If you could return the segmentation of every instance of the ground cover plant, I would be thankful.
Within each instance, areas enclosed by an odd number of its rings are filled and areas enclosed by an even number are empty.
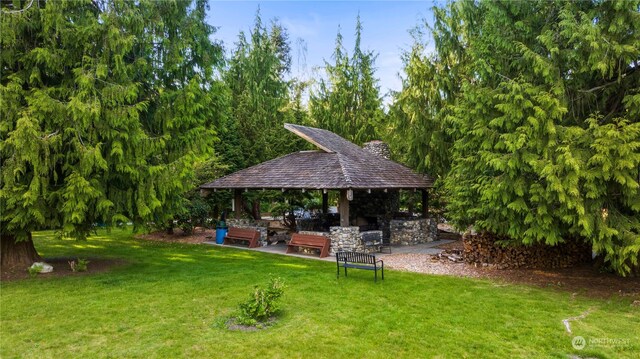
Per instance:
[[[93,274],[77,273],[64,277],[45,277],[1,282],[0,303],[0,357],[169,357],[412,357],[565,357],[569,354],[600,357],[634,357],[640,350],[640,307],[632,306],[630,298],[593,299],[556,290],[501,284],[489,281],[389,271],[384,281],[373,283],[368,273],[353,272],[348,278],[335,279],[335,263],[223,247],[138,240],[127,231],[113,230],[110,234],[105,231],[85,242],[55,239],[52,232],[35,233],[34,240],[44,257],[59,257],[117,259],[120,264],[109,271]],[[264,330],[249,332],[228,330],[220,321],[230,316],[256,285],[266,284],[273,275],[280,277],[288,285],[277,323]],[[584,337],[588,343],[583,350],[573,349],[571,342],[575,335]],[[586,317],[570,322],[572,334],[567,333],[562,320],[586,313]]]

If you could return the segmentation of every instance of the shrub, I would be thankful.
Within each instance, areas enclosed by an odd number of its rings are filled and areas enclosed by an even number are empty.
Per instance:
[[[73,261],[69,261],[69,264],[73,272],[82,272],[87,271],[89,262],[88,260],[79,258],[77,262],[72,260]]]
[[[39,264],[35,264],[28,268],[29,277],[34,278],[42,271],[43,267],[43,265]]]
[[[279,309],[278,300],[283,294],[285,286],[283,279],[279,278],[271,278],[267,288],[255,287],[254,291],[248,300],[239,305],[239,312],[235,319],[238,324],[252,326],[261,323],[267,322]]]
[[[194,228],[199,226],[203,227],[207,226],[207,220],[211,208],[208,203],[201,199],[195,199],[188,203],[185,208],[183,213],[176,216],[177,225],[182,229],[185,234],[191,234]]]

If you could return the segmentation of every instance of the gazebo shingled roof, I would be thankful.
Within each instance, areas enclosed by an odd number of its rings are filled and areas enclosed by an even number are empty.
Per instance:
[[[236,172],[200,186],[203,190],[226,189],[390,189],[425,189],[433,187],[433,181],[429,176],[417,174],[407,167],[393,161],[379,157],[327,130],[285,123],[285,128],[320,148],[320,151],[303,151],[289,154]]]

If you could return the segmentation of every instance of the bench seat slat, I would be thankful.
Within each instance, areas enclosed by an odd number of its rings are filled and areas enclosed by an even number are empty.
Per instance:
[[[352,268],[363,269],[374,270],[374,267],[371,265],[358,264],[348,263],[344,263],[340,265],[343,267]]]

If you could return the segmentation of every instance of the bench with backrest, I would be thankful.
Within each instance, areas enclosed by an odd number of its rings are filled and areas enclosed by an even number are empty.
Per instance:
[[[286,253],[291,253],[294,248],[305,248],[320,249],[320,258],[327,257],[329,252],[330,239],[324,236],[307,234],[294,233],[288,245]]]
[[[376,283],[377,281],[377,270],[380,269],[382,278],[384,281],[384,264],[382,260],[377,260],[375,255],[357,252],[345,252],[341,251],[336,253],[337,271],[337,277],[339,277],[340,271],[340,267],[344,267],[345,277],[347,276],[347,268],[351,268],[373,270]]]
[[[258,247],[258,241],[260,237],[260,232],[256,230],[252,229],[239,228],[233,227],[229,227],[227,234],[224,238],[224,245],[231,244],[235,242],[248,242],[248,247],[253,248]]]

